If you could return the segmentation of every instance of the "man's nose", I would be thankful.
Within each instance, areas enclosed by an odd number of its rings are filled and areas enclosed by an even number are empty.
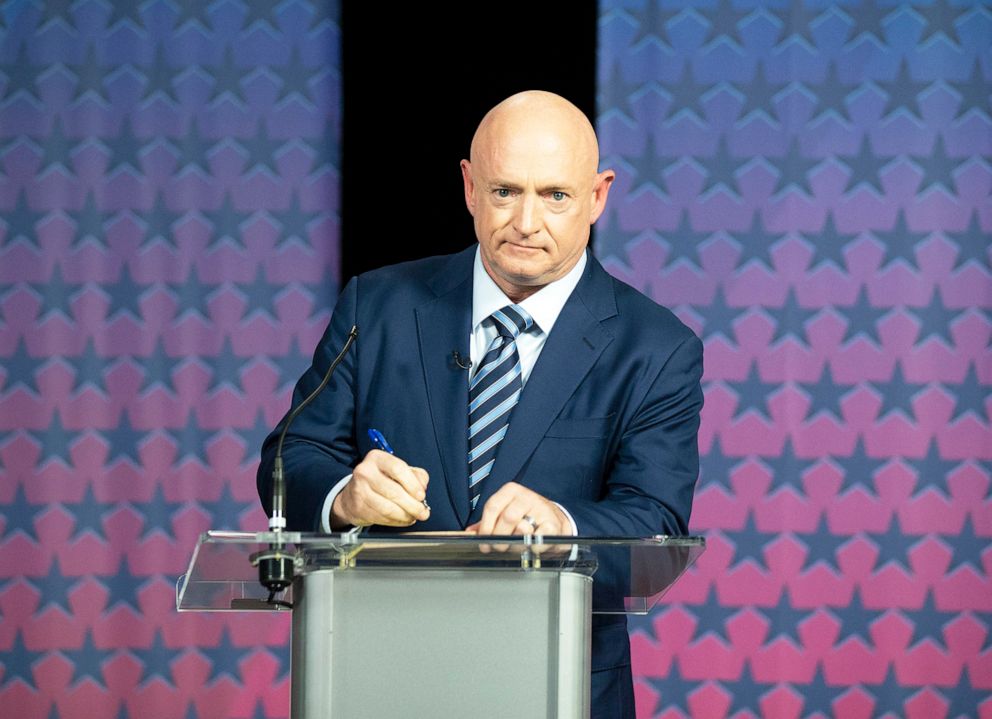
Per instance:
[[[514,227],[519,234],[525,237],[534,234],[540,230],[541,226],[541,210],[540,199],[529,193],[524,193],[518,203],[517,210],[514,220]]]

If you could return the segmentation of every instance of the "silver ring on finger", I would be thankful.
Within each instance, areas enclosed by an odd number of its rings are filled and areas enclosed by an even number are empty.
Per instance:
[[[523,516],[521,521],[525,522],[530,524],[532,533],[536,533],[537,529],[538,529],[538,525],[534,518],[529,515]]]

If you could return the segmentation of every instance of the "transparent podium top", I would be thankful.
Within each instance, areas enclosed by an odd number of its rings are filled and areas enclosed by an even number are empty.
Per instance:
[[[292,557],[297,577],[317,571],[380,571],[394,569],[492,570],[512,572],[565,571],[593,576],[593,613],[615,614],[619,613],[644,614],[653,607],[672,583],[687,569],[704,550],[705,541],[698,537],[615,537],[609,538],[540,536],[486,537],[457,533],[361,534],[349,533],[331,534],[210,531],[200,536],[187,571],[177,582],[177,608],[181,611],[274,611],[292,606],[292,588],[273,598],[259,582],[258,557],[274,550]]]

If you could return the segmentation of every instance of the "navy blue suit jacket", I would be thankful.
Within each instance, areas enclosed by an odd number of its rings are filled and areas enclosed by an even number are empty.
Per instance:
[[[454,255],[430,258],[379,269],[353,278],[344,288],[312,363],[295,388],[293,406],[317,386],[353,324],[359,326],[358,340],[316,402],[296,419],[287,437],[284,452],[289,528],[308,531],[320,530],[319,513],[327,492],[372,449],[366,430],[380,428],[400,458],[429,472],[427,498],[432,515],[412,530],[457,530],[479,520],[487,498],[505,483],[515,480],[567,508],[583,536],[685,534],[698,467],[697,433],[701,405],[702,344],[670,311],[607,274],[591,254],[581,280],[564,306],[523,391],[475,512],[471,512],[468,492],[467,435],[468,376],[452,359],[453,350],[469,357],[474,246]],[[268,511],[275,431],[264,443],[258,478],[260,495]],[[623,655],[609,652],[603,631],[594,631],[593,669],[624,661],[627,643],[623,633]]]

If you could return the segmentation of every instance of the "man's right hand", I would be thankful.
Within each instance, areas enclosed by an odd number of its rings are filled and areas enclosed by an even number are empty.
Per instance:
[[[335,499],[331,508],[330,527],[335,530],[348,526],[380,525],[403,527],[428,518],[431,512],[423,503],[429,478],[428,473],[422,468],[410,466],[400,458],[385,452],[374,449],[355,467],[351,479]]]

